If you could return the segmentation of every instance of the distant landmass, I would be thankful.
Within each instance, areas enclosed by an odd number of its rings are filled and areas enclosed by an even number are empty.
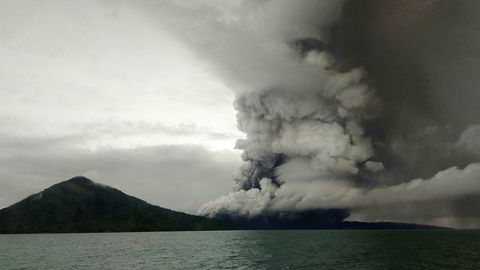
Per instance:
[[[32,195],[21,201],[7,208],[0,210],[0,233],[54,233],[99,232],[124,232],[147,231],[182,231],[205,230],[224,230],[233,228],[227,222],[183,213],[152,205],[144,201],[126,194],[114,188],[96,183],[84,177],[76,177],[52,186],[42,192]]]
[[[392,222],[374,222],[344,221],[349,215],[349,211],[345,209],[318,209],[299,212],[291,212],[271,213],[252,218],[225,215],[217,217],[220,219],[235,225],[236,228],[251,230],[289,230],[293,229],[306,230],[412,230],[447,229],[450,228],[419,224]]]
[[[249,229],[253,230],[266,229],[438,229],[438,227],[424,225],[384,222],[362,222],[342,221],[348,216],[348,212],[340,209],[320,210],[294,214],[280,214],[264,216],[252,219],[237,217],[225,216],[214,219],[187,214],[152,205],[144,201],[124,193],[114,188],[96,183],[84,177],[75,177],[71,179],[52,186],[17,203],[0,211],[0,233],[74,233],[97,232],[128,232],[151,231],[183,231]]]

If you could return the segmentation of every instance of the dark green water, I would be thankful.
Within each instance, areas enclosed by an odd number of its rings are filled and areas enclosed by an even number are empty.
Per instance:
[[[0,235],[0,269],[175,269],[213,269],[346,269],[350,270],[367,269],[480,269],[480,231],[233,231],[229,232],[168,232],[146,233],[77,234],[27,235]]]

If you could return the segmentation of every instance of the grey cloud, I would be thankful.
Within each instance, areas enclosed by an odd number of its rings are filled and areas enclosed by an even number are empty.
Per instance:
[[[480,9],[479,1],[468,0],[463,1],[443,0],[405,0],[400,2],[393,0],[375,0],[361,1],[349,0],[345,5],[343,18],[337,27],[334,47],[339,55],[366,68],[375,84],[378,96],[385,102],[381,118],[369,124],[367,130],[377,141],[376,149],[378,157],[383,160],[388,171],[387,182],[394,184],[417,177],[429,178],[439,171],[454,166],[462,167],[478,160],[465,151],[453,153],[451,147],[467,127],[478,124],[479,109],[477,102],[480,98],[478,70],[480,66],[478,59],[480,44],[480,21],[477,16]],[[433,132],[425,134],[428,129]]]
[[[318,72],[317,68],[300,63],[292,53],[287,43],[292,40],[315,34],[318,38],[329,35],[321,29],[305,27],[314,25],[331,24],[339,14],[342,1],[304,1],[299,5],[287,0],[273,1],[164,1],[160,2],[146,0],[135,7],[150,15],[153,20],[157,20],[159,27],[163,27],[193,50],[205,62],[205,66],[219,75],[234,90],[238,92],[252,91],[274,87],[280,87],[288,89],[317,89],[323,78]]]
[[[204,1],[191,5],[167,5],[166,11],[156,14],[176,36],[210,63],[212,68],[236,91],[239,129],[247,134],[247,138],[238,142],[237,147],[243,150],[242,157],[246,162],[236,179],[239,190],[205,205],[201,212],[208,215],[223,212],[257,215],[265,211],[303,210],[315,208],[344,207],[353,210],[377,205],[416,204],[441,201],[447,205],[458,204],[462,198],[479,194],[477,183],[477,157],[460,148],[474,141],[465,129],[478,121],[478,106],[471,102],[478,99],[478,76],[472,76],[478,68],[478,20],[475,12],[480,6],[473,1],[404,0],[401,6],[394,0],[344,1],[319,1],[294,2],[278,1],[251,1],[215,6],[216,1]],[[300,53],[296,49],[310,46],[291,46],[292,42],[304,38],[316,39],[318,44],[329,44],[321,49],[311,48]],[[437,218],[454,219],[458,213],[453,210]],[[423,214],[411,208],[411,221]],[[315,9],[325,14],[309,17]]]

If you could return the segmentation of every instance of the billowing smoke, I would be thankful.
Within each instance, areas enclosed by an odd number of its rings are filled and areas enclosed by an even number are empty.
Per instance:
[[[480,93],[477,89],[480,48],[480,24],[475,15],[480,6],[476,1],[430,0],[368,0],[362,1],[308,0],[294,1],[286,0],[240,1],[203,0],[194,2],[182,1],[162,5],[163,23],[210,63],[209,67],[223,78],[235,92],[238,126],[247,136],[235,145],[243,151],[242,157],[245,162],[235,177],[236,191],[205,204],[199,211],[206,216],[240,216],[254,218],[267,214],[294,213],[323,209],[349,209],[353,219],[414,221],[466,227],[462,220],[480,220],[480,211],[458,211],[465,203],[480,202],[480,145],[478,120]],[[432,211],[440,205],[443,211]]]
[[[224,214],[225,211],[253,215],[261,214],[265,211],[297,210],[300,202],[305,199],[305,194],[296,189],[302,185],[313,186],[319,183],[332,183],[353,184],[360,175],[366,176],[383,169],[382,163],[373,160],[374,151],[371,139],[366,136],[361,123],[375,116],[374,108],[380,103],[373,90],[365,81],[365,72],[360,68],[355,68],[343,73],[334,67],[337,62],[331,54],[317,47],[323,43],[317,40],[300,40],[293,43],[302,64],[315,66],[319,77],[324,79],[313,89],[287,89],[278,87],[239,94],[236,101],[237,116],[240,130],[247,134],[247,138],[238,142],[236,147],[243,150],[242,158],[246,162],[235,179],[241,191],[226,196],[204,206],[201,211],[209,215]],[[331,207],[326,205],[316,205],[308,208]],[[314,43],[318,46],[305,46]],[[280,193],[288,193],[287,197]]]

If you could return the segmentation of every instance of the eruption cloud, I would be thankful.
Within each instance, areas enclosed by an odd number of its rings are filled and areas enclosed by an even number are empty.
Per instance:
[[[479,108],[470,105],[452,112],[453,103],[480,96],[475,87],[470,87],[478,78],[469,77],[457,69],[479,67],[453,46],[479,51],[474,45],[468,45],[478,33],[478,21],[460,20],[448,12],[454,7],[458,13],[465,11],[465,7],[479,7],[473,2],[438,1],[434,0],[402,1],[263,0],[237,1],[204,0],[193,3],[187,0],[162,3],[162,23],[208,62],[208,68],[223,78],[235,93],[238,127],[247,136],[237,142],[236,148],[242,150],[244,164],[234,178],[237,190],[202,206],[198,213],[208,216],[237,216],[250,218],[279,213],[296,213],[321,209],[348,209],[354,219],[412,221],[451,225],[463,218],[480,220],[479,211],[458,211],[464,200],[480,202],[479,129],[475,115]],[[447,72],[450,80],[470,81],[459,85],[456,100],[444,98],[448,90],[436,78]],[[458,68],[439,68],[438,56],[443,58],[450,49],[458,59]],[[445,40],[455,31],[443,28],[450,21],[450,27],[469,30],[455,36],[460,45],[454,45]],[[447,210],[432,214],[432,207],[440,204]],[[428,49],[411,42],[413,41],[426,41]]]

